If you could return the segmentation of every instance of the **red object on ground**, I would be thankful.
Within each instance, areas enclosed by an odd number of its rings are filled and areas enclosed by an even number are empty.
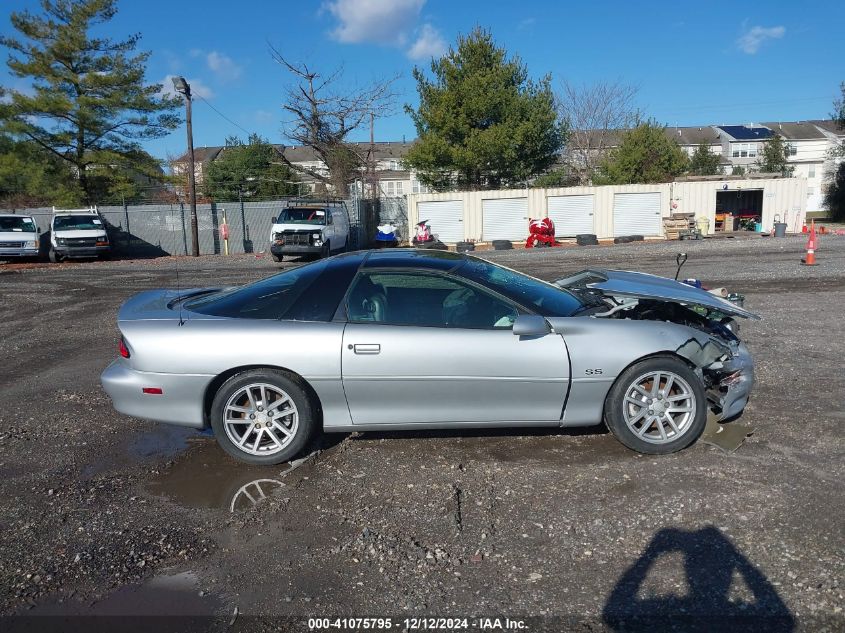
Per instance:
[[[554,222],[548,217],[546,218],[529,220],[529,236],[524,247],[529,248],[536,247],[537,243],[547,246],[559,246],[555,239],[555,231]]]
[[[806,234],[809,230],[807,225],[805,223],[802,228],[802,232]]]

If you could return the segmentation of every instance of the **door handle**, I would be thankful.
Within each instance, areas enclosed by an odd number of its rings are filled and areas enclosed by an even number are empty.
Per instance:
[[[353,347],[355,354],[367,354],[374,355],[380,353],[380,344],[355,344]]]

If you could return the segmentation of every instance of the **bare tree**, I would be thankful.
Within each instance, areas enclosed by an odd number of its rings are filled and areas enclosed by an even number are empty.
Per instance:
[[[607,150],[617,144],[620,131],[634,127],[641,121],[641,114],[634,104],[638,88],[618,82],[577,86],[564,81],[557,96],[559,114],[568,125],[570,134],[566,150],[568,166],[580,185],[590,184],[600,162]]]
[[[362,152],[346,140],[350,134],[369,122],[370,116],[383,117],[391,113],[396,95],[392,89],[397,77],[346,90],[342,83],[343,69],[339,68],[327,74],[316,71],[304,63],[291,63],[271,46],[272,57],[292,75],[293,80],[286,88],[282,107],[292,118],[284,124],[284,135],[295,143],[312,148],[327,170],[295,164],[282,155],[283,162],[297,172],[310,176],[327,187],[331,186],[336,193],[343,194],[365,162],[366,151]]]

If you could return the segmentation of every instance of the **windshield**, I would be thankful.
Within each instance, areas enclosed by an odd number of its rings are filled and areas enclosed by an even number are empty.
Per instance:
[[[326,225],[326,212],[324,209],[302,208],[287,208],[281,212],[277,220],[278,224],[279,223],[318,225]]]
[[[93,215],[56,215],[53,221],[53,229],[57,231],[64,230],[104,230],[102,222],[99,218]]]
[[[28,217],[0,217],[0,232],[36,232],[37,230],[36,226],[32,219]]]
[[[570,292],[548,283],[503,267],[469,256],[466,262],[455,271],[459,275],[482,284],[536,312],[544,316],[571,316],[585,308],[585,304]]]

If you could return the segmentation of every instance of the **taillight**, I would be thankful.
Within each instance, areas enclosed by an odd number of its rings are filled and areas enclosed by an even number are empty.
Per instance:
[[[123,338],[121,337],[119,340],[118,348],[120,356],[124,358],[130,358],[130,353],[127,347]]]

